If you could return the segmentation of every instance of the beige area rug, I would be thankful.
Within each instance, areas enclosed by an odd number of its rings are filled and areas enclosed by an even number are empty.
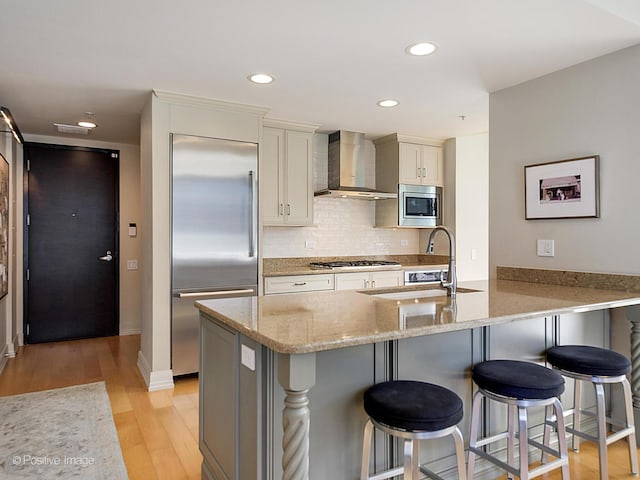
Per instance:
[[[97,480],[108,479],[119,480],[128,478],[121,451],[104,382],[88,384],[0,398],[0,479],[70,479]]]

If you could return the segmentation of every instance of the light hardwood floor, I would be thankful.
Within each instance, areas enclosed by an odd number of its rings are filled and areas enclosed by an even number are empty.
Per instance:
[[[174,389],[155,392],[148,392],[136,366],[137,356],[140,346],[140,335],[120,336],[32,345],[21,348],[16,358],[9,360],[0,378],[0,396],[12,395],[100,381],[105,381],[124,458],[130,480],[177,479],[200,479],[201,456],[198,447],[198,388],[197,377],[177,380]]]
[[[11,395],[105,380],[124,458],[130,479],[152,480],[157,479],[177,480],[182,479],[200,479],[201,456],[198,449],[198,379],[192,378],[178,380],[174,389],[148,393],[136,365],[141,337],[133,335],[33,345],[21,348],[16,358],[9,360],[0,378],[0,396]],[[599,479],[597,451],[593,443],[583,442],[580,454],[570,453],[571,480],[595,480]],[[609,446],[609,480],[636,478],[629,474],[628,457],[625,440]],[[559,471],[538,478],[549,480],[561,480]]]

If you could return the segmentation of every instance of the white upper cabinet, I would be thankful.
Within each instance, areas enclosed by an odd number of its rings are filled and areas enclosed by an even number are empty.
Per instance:
[[[404,184],[432,185],[439,186],[443,186],[442,163],[442,148],[428,145],[422,145],[407,143],[399,143],[399,183]]]
[[[313,225],[313,131],[316,127],[310,127],[305,131],[279,127],[284,123],[278,122],[278,127],[268,126],[263,127],[262,149],[261,190],[261,207],[263,225],[306,226]]]
[[[428,185],[439,186],[444,186],[442,142],[423,138],[393,134],[374,141],[376,148],[376,188],[386,191],[395,191],[398,184]]]

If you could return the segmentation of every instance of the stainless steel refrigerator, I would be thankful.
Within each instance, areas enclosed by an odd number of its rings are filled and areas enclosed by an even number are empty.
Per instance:
[[[197,372],[199,359],[199,317],[194,302],[203,299],[252,295],[257,293],[258,272],[257,255],[257,170],[258,144],[219,139],[173,134],[171,139],[172,181],[172,368],[174,376]]]

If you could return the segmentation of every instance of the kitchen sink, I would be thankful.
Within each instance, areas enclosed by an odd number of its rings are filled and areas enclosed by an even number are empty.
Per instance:
[[[447,296],[447,290],[442,288],[436,287],[416,289],[416,287],[398,287],[396,288],[382,289],[370,291],[364,290],[358,292],[361,293],[385,299],[394,300],[404,300]],[[481,290],[477,290],[458,287],[457,294],[478,292]]]

